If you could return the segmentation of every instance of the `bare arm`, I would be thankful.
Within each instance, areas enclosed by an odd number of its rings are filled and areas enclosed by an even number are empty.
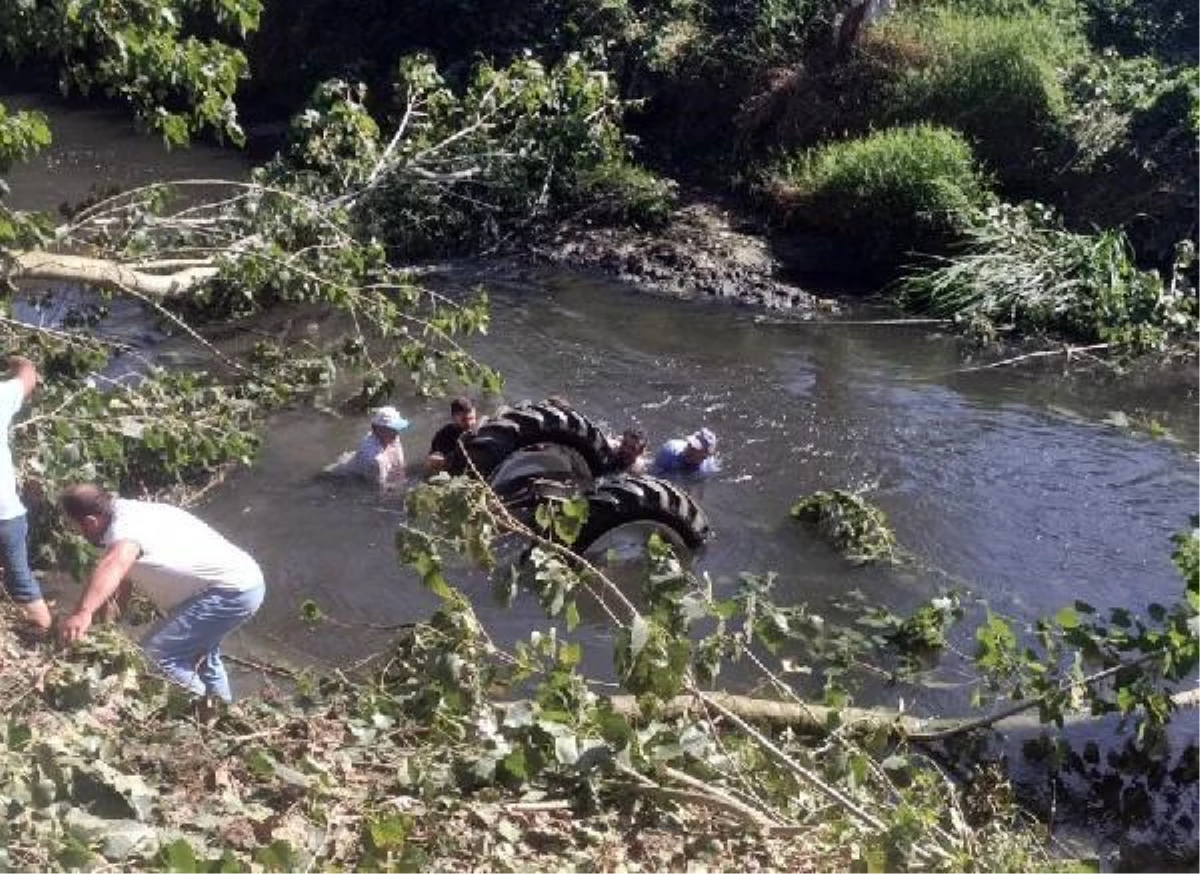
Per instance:
[[[132,541],[124,540],[111,545],[102,557],[85,586],[74,613],[60,623],[59,636],[65,642],[72,642],[82,638],[91,624],[92,615],[114,595],[140,554],[140,547]]]
[[[33,392],[38,380],[38,373],[33,363],[25,357],[17,355],[8,357],[11,375],[21,381],[25,399],[29,397]]]

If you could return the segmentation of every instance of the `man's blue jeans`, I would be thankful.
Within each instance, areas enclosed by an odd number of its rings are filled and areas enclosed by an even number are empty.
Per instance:
[[[27,515],[23,514],[16,517],[0,521],[0,561],[3,565],[5,586],[13,601],[19,604],[26,604],[44,599],[42,592],[30,569],[27,547],[28,527]]]
[[[142,643],[146,656],[167,678],[197,694],[215,696],[227,702],[232,699],[228,677],[222,662],[219,648],[223,639],[253,616],[263,601],[265,587],[260,585],[248,591],[210,589],[196,595],[180,604],[154,633]]]

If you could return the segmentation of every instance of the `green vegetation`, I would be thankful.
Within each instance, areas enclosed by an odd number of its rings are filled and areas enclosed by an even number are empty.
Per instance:
[[[861,495],[839,489],[815,493],[797,502],[790,510],[791,516],[811,526],[836,548],[856,563],[893,560],[896,547],[895,537],[882,510],[868,503]]]
[[[211,130],[239,144],[243,138],[232,96],[247,73],[247,61],[235,43],[257,27],[262,6],[261,0],[214,0],[200,4],[180,3],[169,0],[133,0],[109,6],[68,2],[28,3],[7,1],[0,4],[0,60],[13,64],[52,64],[58,74],[61,89],[86,94],[98,92],[131,105],[142,125],[162,135],[169,143],[180,145],[201,130]]]
[[[964,611],[954,596],[938,597],[906,617],[847,601],[851,623],[834,623],[805,605],[779,606],[771,600],[773,576],[745,576],[738,591],[717,599],[709,580],[689,574],[661,543],[652,540],[638,608],[593,569],[579,568],[565,548],[535,546],[535,571],[519,578],[559,624],[533,630],[509,652],[502,651],[444,573],[449,560],[467,556],[492,567],[491,544],[515,531],[482,485],[459,480],[416,490],[397,546],[442,601],[438,610],[384,653],[379,668],[352,677],[295,675],[272,693],[198,720],[178,693],[144,673],[140,659],[123,637],[102,632],[68,653],[5,651],[0,682],[9,702],[0,754],[6,778],[0,792],[8,813],[0,841],[6,866],[23,869],[229,870],[357,867],[379,870],[443,870],[482,866],[532,870],[628,865],[674,868],[701,857],[709,867],[731,870],[754,864],[780,870],[1045,870],[1079,862],[1046,859],[1044,829],[1016,807],[1001,761],[967,740],[1007,713],[1036,708],[1051,768],[1070,772],[1094,753],[1074,754],[1055,728],[1077,713],[1122,713],[1137,728],[1129,742],[1144,764],[1133,785],[1168,779],[1161,732],[1174,707],[1170,692],[1197,664],[1198,544],[1194,531],[1177,538],[1176,561],[1187,582],[1183,601],[1106,616],[1081,601],[1026,629],[988,612],[973,631],[975,654],[957,653],[947,642]],[[853,710],[847,702],[862,678],[885,674],[901,685],[918,681],[939,659],[954,657],[971,663],[979,705],[1017,701],[970,722],[919,723],[898,714]],[[612,624],[616,690],[582,673],[572,614],[600,590]],[[769,696],[754,701],[711,692],[710,679],[734,660],[760,673]],[[811,672],[824,688],[826,707],[803,703],[785,678]],[[321,623],[321,610],[308,607],[308,622]]]
[[[1198,13],[1196,5],[1185,0],[1153,0],[1149,2],[1133,0],[1083,0],[1082,6],[1086,13],[1089,40],[1099,48],[1113,48],[1127,56],[1152,56],[1171,63],[1196,63],[1198,47],[1196,37],[1198,22]]]
[[[951,127],[965,135],[983,164],[997,175],[1004,192],[1019,196],[1039,192],[1063,150],[1068,109],[1060,71],[1082,53],[1082,40],[1062,19],[1029,11],[1017,17],[966,13],[950,8],[933,7],[883,23],[879,37],[916,45],[918,61],[901,75],[882,115],[897,122],[927,121]]]
[[[962,137],[951,130],[926,125],[887,130],[861,139],[815,148],[784,164],[770,181],[772,199],[786,209],[791,221],[836,234],[864,264],[877,269],[894,267],[918,252],[943,252],[965,232],[971,215],[988,204],[990,197],[983,176],[976,167],[970,149]]]
[[[398,259],[491,247],[569,216],[653,226],[668,217],[673,187],[638,163],[645,156],[687,156],[696,166],[725,167],[726,185],[770,177],[765,195],[783,223],[839,237],[855,261],[892,276],[919,255],[946,259],[908,273],[899,292],[906,304],[994,331],[1010,326],[1140,350],[1195,336],[1196,71],[1180,37],[1191,11],[1163,4],[983,2],[905,5],[891,22],[852,32],[832,2],[645,3],[580,0],[565,7],[418,3],[348,15],[336,26],[371,38],[373,55],[339,56],[337,39],[296,42],[327,73],[293,124],[287,150],[243,182],[151,184],[79,205],[58,221],[0,206],[0,279],[84,282],[101,293],[52,331],[4,318],[0,337],[36,358],[48,384],[13,441],[34,510],[40,563],[69,571],[89,560],[37,496],[78,478],[183,502],[255,453],[261,419],[280,403],[326,396],[339,368],[364,371],[359,400],[379,400],[399,378],[429,392],[451,381],[498,389],[500,377],[466,353],[461,338],[487,328],[486,295],[456,301],[418,286]],[[1162,736],[1180,685],[1197,668],[1198,539],[1181,535],[1175,557],[1186,584],[1180,602],[1104,613],[1082,600],[1028,626],[946,592],[905,617],[847,594],[833,622],[812,606],[773,603],[774,574],[744,574],[736,591],[718,593],[655,541],[637,602],[556,544],[584,524],[577,506],[539,519],[556,537],[518,529],[478,483],[460,480],[415,490],[397,551],[442,603],[434,616],[397,642],[384,667],[354,677],[290,675],[285,688],[200,722],[177,694],[149,676],[121,637],[101,634],[71,652],[26,648],[0,629],[0,696],[7,704],[0,746],[0,868],[209,870],[684,867],[698,858],[716,868],[985,870],[1046,868],[1044,830],[1015,804],[1002,762],[959,740],[1021,710],[1036,709],[1049,773],[1093,778],[1099,752],[1070,750],[1056,728],[1083,714],[1117,713],[1136,728],[1123,756],[1141,792],[1195,780],[1195,767],[1169,768]],[[238,45],[261,13],[257,0],[0,3],[0,61],[46,66],[71,90],[108,94],[173,145],[201,133],[241,141],[232,95],[249,67]],[[97,374],[124,350],[90,330],[112,294],[129,295],[212,356],[209,371],[112,381]],[[524,572],[499,576],[502,596],[529,589],[549,616],[510,653],[498,649],[445,570],[459,556],[494,571],[496,538],[515,535],[536,542]],[[965,724],[917,726],[899,714],[863,714],[848,707],[863,680],[919,685],[940,662],[953,662],[987,716]],[[832,490],[793,508],[859,560],[890,559],[897,548],[881,514],[856,495]],[[297,330],[238,353],[219,353],[205,336],[283,304],[302,304],[322,331]],[[580,672],[579,600],[600,592],[615,671],[605,679]],[[27,159],[50,141],[43,117],[0,111],[0,167]],[[768,706],[744,706],[710,688],[731,662],[753,672]],[[323,33],[312,10],[345,11],[330,1],[270,7]],[[997,203],[991,179],[1011,198],[1035,186],[1057,210]],[[1095,55],[1082,37],[1155,57],[1120,61]],[[1166,240],[1177,255],[1169,281],[1149,270]],[[964,638],[954,635],[971,610],[982,612]],[[302,619],[322,623],[321,605],[308,603]]]
[[[499,68],[480,62],[463,88],[453,90],[427,56],[401,58],[395,86],[401,98],[397,114],[377,122],[368,110],[365,89],[337,80],[320,85],[308,109],[293,121],[287,152],[263,169],[260,179],[269,186],[288,186],[300,181],[309,193],[338,198],[348,186],[358,190],[352,217],[360,237],[385,241],[395,259],[407,259],[449,252],[476,251],[514,233],[525,233],[567,213],[586,210],[591,219],[656,223],[670,210],[670,187],[633,163],[620,129],[621,103],[615,98],[610,78],[572,54],[551,69],[528,57]]]
[[[1195,260],[1195,247],[1182,245],[1171,281],[1165,283],[1158,273],[1137,268],[1128,241],[1116,231],[1084,236],[1063,230],[1053,213],[1035,204],[1020,209],[1002,205],[985,213],[971,230],[966,253],[909,273],[897,286],[898,300],[913,311],[957,318],[976,325],[1012,326],[1022,333],[1052,332],[1084,343],[1105,343],[1137,350],[1164,349],[1170,340],[1186,341],[1194,337],[1197,327],[1196,297],[1185,276]]]

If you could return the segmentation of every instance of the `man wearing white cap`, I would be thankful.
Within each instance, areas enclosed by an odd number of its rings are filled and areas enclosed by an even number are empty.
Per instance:
[[[679,438],[666,441],[657,452],[654,463],[654,472],[661,475],[675,473],[697,473],[706,474],[715,472],[717,468],[715,456],[717,437],[711,429],[704,427],[685,438]]]
[[[409,423],[393,406],[384,406],[375,410],[370,421],[370,432],[364,436],[355,452],[346,454],[336,462],[325,469],[326,473],[347,476],[357,476],[370,480],[385,489],[403,482],[405,474],[405,461],[399,433],[409,427]]]

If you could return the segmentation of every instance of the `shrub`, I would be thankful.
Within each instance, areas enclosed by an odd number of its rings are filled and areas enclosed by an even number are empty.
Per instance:
[[[880,27],[894,39],[910,39],[926,47],[926,63],[909,69],[895,88],[889,120],[892,124],[924,120],[958,129],[970,139],[980,160],[994,171],[1008,192],[1033,192],[1064,146],[1068,106],[1059,71],[1071,61],[1086,56],[1087,48],[1077,29],[1065,18],[1030,12],[1019,16],[981,15],[950,8],[932,8],[884,22]]]
[[[635,164],[623,161],[611,161],[580,172],[573,197],[577,204],[579,217],[595,222],[610,224],[632,224],[642,228],[660,228],[666,224],[676,203],[676,193],[674,184]]]
[[[781,167],[768,186],[776,203],[791,221],[841,238],[855,249],[855,258],[873,272],[894,268],[911,252],[941,252],[962,234],[972,213],[990,202],[990,192],[965,140],[953,131],[926,124],[880,132],[862,139],[828,144],[805,152]]]
[[[796,65],[767,70],[753,93],[742,103],[734,120],[741,146],[754,153],[772,149],[788,151],[811,146],[828,139],[844,139],[866,135],[890,110],[898,84],[910,69],[928,62],[928,51],[910,38],[881,32],[873,28],[868,30],[853,51],[839,63]]]
[[[1171,69],[1149,58],[1127,59],[1106,52],[1074,71],[1068,83],[1075,106],[1072,115],[1073,154],[1060,181],[1064,214],[1071,225],[1123,226],[1143,266],[1169,268],[1176,240],[1195,237],[1198,187],[1197,114],[1197,70],[1193,67]]]

